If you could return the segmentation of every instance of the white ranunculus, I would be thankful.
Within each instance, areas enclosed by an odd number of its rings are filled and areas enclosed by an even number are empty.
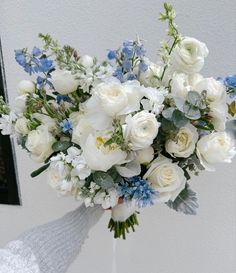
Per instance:
[[[79,63],[85,67],[85,68],[89,68],[93,66],[94,62],[94,58],[88,55],[84,55],[79,58]]]
[[[179,194],[184,188],[186,183],[186,179],[184,175],[184,171],[176,164],[169,159],[161,155],[152,162],[148,170],[144,176],[153,188],[159,192],[159,197],[156,201],[162,202],[166,202],[169,200],[174,201]]]
[[[150,147],[140,150],[139,149],[136,153],[136,160],[141,164],[147,164],[151,162],[153,160],[154,156],[154,150],[151,145]]]
[[[194,38],[186,37],[179,43],[177,44],[173,51],[171,55],[171,59],[170,61],[174,68],[174,70],[181,73],[182,72],[188,74],[193,74],[198,72],[203,68],[204,64],[204,60],[207,56],[209,52],[205,44],[201,42]]]
[[[226,91],[225,87],[221,82],[216,80],[213,78],[205,78],[198,82],[195,87],[195,91],[199,92],[200,93],[203,91],[207,91],[207,100],[211,103],[225,103],[226,97]]]
[[[105,171],[109,170],[112,166],[124,163],[125,159],[126,159],[127,153],[123,151],[117,146],[114,144],[104,146],[104,144],[107,140],[107,139],[101,136],[97,136],[97,137],[91,134],[87,137],[87,139],[82,147],[83,151],[83,155],[86,161],[89,168],[93,170],[96,170]]]
[[[139,78],[140,83],[144,85],[146,87],[158,87],[161,85],[161,81],[159,79],[161,76],[163,69],[162,67],[154,63],[150,62],[149,66],[148,64],[148,69],[144,72],[140,73]]]
[[[140,106],[141,92],[141,88],[137,82],[128,82],[124,84],[119,83],[115,82],[106,82],[98,84],[94,89],[93,94],[99,99],[99,103],[103,111],[109,116],[113,117],[117,115],[121,115],[130,113],[139,110]]]
[[[27,80],[24,80],[20,81],[17,87],[17,90],[20,95],[26,94],[29,93],[34,93],[36,89],[35,84],[31,81]]]
[[[28,120],[24,117],[17,119],[16,123],[15,124],[15,131],[18,133],[24,135],[22,136],[26,136],[29,132],[28,125]]]
[[[52,83],[54,87],[57,92],[63,95],[67,95],[67,94],[71,93],[76,90],[79,84],[79,81],[75,79],[75,75],[71,75],[73,74],[71,72],[67,70],[63,70],[57,69],[51,73],[51,77]]]
[[[129,201],[131,202],[125,202],[121,204],[117,204],[116,206],[112,208],[112,216],[111,216],[114,221],[120,222],[124,222],[126,220],[136,212],[137,208],[136,203],[133,201]]]
[[[26,107],[26,104],[27,96],[25,93],[24,95],[18,96],[15,98],[14,105],[14,109],[17,114],[21,114],[25,111]]]
[[[199,136],[197,130],[193,125],[189,124],[184,127],[180,128],[180,129],[175,137],[175,139],[168,139],[165,145],[166,151],[170,154],[175,157],[181,157],[186,158],[190,156],[194,151],[195,150],[195,146]]]
[[[187,96],[189,91],[191,91],[195,90],[195,87],[198,82],[203,78],[200,74],[196,73],[196,74],[189,75],[182,73],[174,73],[172,78],[171,85],[171,95],[174,97],[179,97],[185,99],[186,99]]]
[[[27,137],[26,143],[25,145],[29,152],[30,152],[31,158],[37,162],[43,162],[53,153],[52,146],[55,141],[56,141],[52,134],[48,131],[48,127],[43,125],[41,125],[29,133]]]
[[[223,103],[211,103],[210,106],[210,110],[209,115],[213,118],[211,119],[213,126],[214,124],[214,129],[217,131],[224,131],[226,127],[227,116],[228,114],[228,109],[227,104],[222,102]]]
[[[149,113],[149,112],[144,110],[140,112],[139,112],[133,116],[128,116],[126,119],[126,125],[124,126],[125,130],[124,135],[125,135],[125,139],[131,142],[131,146],[132,150],[138,150],[146,148],[150,146],[157,135],[160,124],[157,120],[155,115],[153,113]]]
[[[205,136],[204,136],[198,141],[197,146],[197,154],[201,163],[205,168],[206,170],[210,171],[214,171],[215,169],[214,165],[218,163],[222,163],[225,162],[230,163],[232,159],[235,155],[236,154],[235,141],[232,139],[230,135],[225,132],[214,132],[210,134]]]

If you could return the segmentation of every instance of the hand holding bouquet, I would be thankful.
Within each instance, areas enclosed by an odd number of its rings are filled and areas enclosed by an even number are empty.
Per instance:
[[[236,114],[236,105],[233,99],[236,94],[236,76],[230,76],[223,79],[205,78],[199,73],[203,67],[208,50],[205,44],[194,38],[181,36],[174,21],[175,13],[171,5],[164,3],[164,10],[159,19],[168,23],[167,39],[161,42],[159,53],[160,60],[157,64],[148,59],[143,43],[140,39],[126,41],[117,49],[108,51],[107,60],[100,62],[95,58],[87,55],[81,55],[73,48],[67,45],[62,47],[49,35],[38,34],[44,44],[43,49],[35,47],[30,51],[26,48],[14,51],[16,60],[34,80],[22,80],[18,86],[18,95],[15,100],[15,106],[11,109],[1,98],[0,105],[0,128],[3,134],[15,135],[19,144],[27,151],[33,160],[42,164],[40,168],[32,173],[33,177],[47,170],[50,184],[60,195],[71,195],[84,202],[87,207],[100,205],[105,209],[111,209],[112,215],[108,228],[115,233],[115,238],[124,237],[137,223],[137,210],[161,202],[173,209],[188,214],[195,214],[198,206],[196,195],[190,188],[189,183],[191,175],[196,175],[204,169],[211,171],[215,169],[217,163],[230,162],[236,153],[235,144],[232,133],[236,126],[234,120],[226,121]]]

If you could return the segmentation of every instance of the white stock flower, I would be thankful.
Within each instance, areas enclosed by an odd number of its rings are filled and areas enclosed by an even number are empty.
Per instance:
[[[150,147],[140,150],[139,149],[136,153],[136,160],[141,164],[147,164],[151,162],[153,160],[154,156],[154,150],[151,145]]]
[[[149,113],[149,112],[144,110],[140,112],[139,112],[133,116],[128,116],[126,119],[126,125],[124,126],[125,132],[124,130],[125,139],[131,142],[131,149],[133,150],[137,150],[146,148],[150,146],[157,135],[160,124],[157,120],[155,115],[153,113]]]
[[[10,112],[9,115],[3,114],[2,115],[0,119],[0,126],[1,134],[4,135],[10,135],[14,133],[14,122],[15,122],[17,118],[14,112]]]
[[[193,74],[198,72],[203,68],[204,64],[204,60],[207,56],[209,52],[205,44],[201,42],[194,38],[186,37],[179,43],[177,44],[173,51],[171,55],[171,59],[170,61],[173,66],[174,70],[181,73],[182,72],[188,74]]]
[[[236,153],[235,142],[231,137],[230,135],[225,132],[214,132],[212,133],[204,136],[198,141],[197,146],[197,154],[201,163],[205,168],[206,170],[210,171],[214,171],[215,169],[214,165],[218,163],[222,163],[225,162],[230,163],[232,159],[235,155]]]
[[[17,119],[14,127],[16,132],[24,136],[25,136],[29,133],[28,124],[28,120],[24,117]]]
[[[165,145],[166,151],[170,154],[175,157],[181,157],[186,158],[190,156],[194,152],[196,144],[197,141],[199,136],[197,130],[193,125],[189,124],[184,127],[180,128],[176,136],[175,135],[175,139],[171,139],[167,140]]]
[[[112,188],[107,190],[107,194],[105,191],[99,191],[95,196],[93,200],[94,204],[100,205],[104,208],[102,209],[106,209],[113,208],[116,204],[117,206],[119,196],[118,195],[117,190]]]
[[[213,78],[205,78],[198,82],[195,87],[195,91],[199,92],[200,93],[203,91],[207,91],[207,95],[206,96],[209,103],[226,103],[226,91],[225,87],[221,82],[216,80]]]
[[[71,75],[73,74],[71,72],[67,70],[62,70],[58,69],[54,71],[51,74],[52,83],[54,87],[57,92],[63,95],[67,95],[67,94],[71,93],[76,90],[79,84],[79,81],[75,79],[75,75]]]
[[[67,167],[64,163],[63,161],[58,161],[56,160],[51,162],[49,167],[47,171],[48,175],[48,180],[49,184],[52,188],[57,190],[59,191],[63,180],[66,178],[69,172],[68,168]]]
[[[17,87],[17,90],[20,95],[26,94],[29,93],[34,93],[36,89],[36,88],[35,84],[31,81],[27,80],[23,80],[21,81],[20,81]]]
[[[143,105],[144,110],[150,111],[156,115],[158,115],[162,110],[164,106],[163,104],[165,97],[166,96],[168,92],[163,88],[156,89],[154,88],[143,88],[143,95],[147,98],[145,98],[141,100],[141,104]]]
[[[55,141],[56,141],[52,134],[48,131],[48,127],[43,125],[39,125],[35,130],[29,132],[25,145],[29,152],[30,152],[31,158],[37,162],[43,162],[53,153],[52,146]]]
[[[179,194],[184,188],[186,183],[186,179],[184,175],[184,171],[176,164],[169,159],[161,155],[160,155],[151,163],[149,168],[144,177],[150,184],[153,188],[159,192],[159,198],[156,200],[160,202],[174,201]]]
[[[101,136],[95,136],[91,134],[90,133],[82,148],[83,152],[82,154],[84,157],[86,161],[89,168],[93,170],[107,171],[108,170],[113,166],[118,164],[122,164],[127,156],[126,152],[122,151],[116,144],[113,144],[105,146],[104,145],[107,139]]]

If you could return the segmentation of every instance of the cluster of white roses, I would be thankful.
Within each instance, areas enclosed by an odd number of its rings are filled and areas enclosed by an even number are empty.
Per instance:
[[[35,175],[48,168],[49,184],[61,194],[66,195],[70,194],[83,201],[86,206],[100,205],[105,209],[112,208],[114,221],[125,221],[130,217],[130,222],[125,223],[128,228],[136,223],[133,215],[138,208],[157,202],[164,202],[175,209],[194,214],[182,208],[190,202],[195,207],[187,182],[191,174],[203,169],[214,170],[217,163],[230,162],[236,153],[234,140],[225,130],[228,111],[227,106],[227,94],[225,86],[219,81],[213,78],[205,78],[199,73],[208,54],[208,50],[205,44],[193,38],[181,37],[169,53],[168,62],[156,64],[143,56],[143,47],[136,41],[127,41],[122,51],[117,50],[110,53],[110,59],[115,59],[117,65],[111,62],[101,65],[93,58],[87,55],[77,58],[77,62],[73,61],[73,66],[66,67],[59,62],[59,56],[55,58],[56,64],[49,72],[43,84],[26,80],[20,82],[18,86],[19,95],[16,99],[16,104],[13,111],[1,102],[1,113],[0,126],[3,134],[16,134],[20,145],[27,150],[33,160],[44,163],[43,167],[36,171]],[[122,74],[129,73],[130,79],[122,80]],[[184,190],[186,194],[177,200]],[[121,63],[125,66],[120,68]],[[53,53],[57,54],[55,48]]]

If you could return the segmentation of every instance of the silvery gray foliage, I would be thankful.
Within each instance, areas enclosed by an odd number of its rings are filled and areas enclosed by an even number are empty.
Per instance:
[[[176,211],[181,212],[188,215],[196,215],[196,211],[199,206],[197,202],[197,200],[196,193],[192,190],[190,188],[188,184],[186,184],[186,186],[184,190],[180,193],[174,201],[170,201],[170,200],[166,203],[168,207],[169,207],[175,210]]]
[[[236,120],[229,120],[226,124],[226,131],[229,132],[236,140]]]

